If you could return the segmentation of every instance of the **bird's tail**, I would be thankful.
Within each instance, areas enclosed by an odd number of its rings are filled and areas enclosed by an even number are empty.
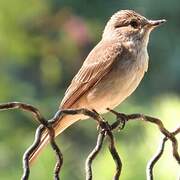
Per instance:
[[[61,133],[67,128],[74,123],[80,119],[81,119],[81,116],[79,115],[71,116],[73,115],[67,115],[65,116],[60,119],[59,119],[57,124],[54,128],[55,132],[55,136],[59,135]],[[37,147],[31,155],[29,161],[30,165],[33,162],[42,150],[48,143],[49,141],[49,136],[47,131],[44,131],[42,135],[41,140],[38,147]]]

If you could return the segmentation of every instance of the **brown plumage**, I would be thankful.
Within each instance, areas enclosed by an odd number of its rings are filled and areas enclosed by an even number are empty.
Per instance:
[[[101,40],[90,53],[87,57],[79,71],[73,79],[65,94],[60,106],[60,109],[81,108],[95,109],[99,113],[105,113],[107,108],[113,108],[120,104],[123,101],[136,89],[143,77],[145,72],[147,71],[148,63],[147,45],[149,39],[149,35],[152,29],[165,21],[163,20],[155,20],[157,21],[147,20],[146,18],[131,10],[123,10],[114,14],[108,22],[104,30]],[[81,115],[74,116],[68,115],[59,120],[54,127],[56,136],[59,134],[72,124],[81,119],[85,119],[88,117]],[[42,149],[48,142],[49,138],[47,132],[44,132],[39,147],[34,152],[30,158],[30,162],[32,162]]]
[[[66,109],[67,108],[71,107],[79,98],[81,96],[89,89],[93,87],[99,81],[110,71],[113,64],[120,57],[121,53],[121,44],[119,47],[116,43],[110,42],[105,42],[102,40],[90,53],[83,64],[79,71],[72,81],[70,85],[65,93],[65,97],[64,97],[60,106],[60,108]]]

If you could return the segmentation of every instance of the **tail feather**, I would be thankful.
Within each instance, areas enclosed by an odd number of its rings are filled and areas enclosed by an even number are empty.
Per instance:
[[[29,158],[29,163],[32,164],[37,157],[43,149],[43,147],[44,149],[47,144],[48,144],[49,140],[49,136],[47,131],[43,133],[45,134],[42,135],[41,141],[39,145],[34,151]]]
[[[82,119],[82,116],[81,115],[71,116],[73,115],[69,115],[65,116],[61,119],[59,121],[55,127],[54,128],[55,132],[55,136],[59,135],[61,133],[67,128],[74,123],[80,119]],[[49,140],[49,136],[47,131],[45,131],[42,135],[42,137],[39,145],[34,151],[31,155],[29,159],[29,162],[31,165],[46,145],[48,144]]]

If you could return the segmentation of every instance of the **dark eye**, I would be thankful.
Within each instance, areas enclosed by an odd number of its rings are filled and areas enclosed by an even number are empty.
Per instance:
[[[134,28],[138,28],[139,24],[136,20],[131,20],[130,25]]]

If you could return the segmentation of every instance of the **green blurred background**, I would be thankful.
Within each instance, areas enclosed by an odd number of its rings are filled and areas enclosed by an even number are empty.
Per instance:
[[[93,46],[100,40],[102,31],[109,17],[115,12],[121,9],[133,9],[146,16],[153,19],[165,18],[168,22],[157,30],[152,33],[148,49],[150,55],[149,70],[141,84],[133,95],[117,109],[120,111],[128,113],[138,112],[147,114],[161,118],[168,129],[172,130],[179,125],[180,111],[180,22],[180,4],[179,0],[148,0],[124,0],[118,1],[96,0],[87,1],[87,0],[15,0],[8,1],[0,0],[0,103],[11,101],[19,101],[32,104],[40,109],[43,114],[48,118],[52,117],[56,111],[66,89],[72,78]],[[28,146],[32,143],[37,124],[29,113],[22,112],[18,110],[0,112],[0,176],[2,180],[20,179],[22,172],[22,166],[21,161],[23,153]],[[145,170],[147,162],[156,151],[161,135],[154,125],[141,122],[129,122],[123,131],[115,134],[117,146],[123,162],[122,180],[145,180]],[[97,134],[96,125],[91,119],[78,123],[67,129],[57,140],[64,155],[64,164],[61,175],[63,180],[80,180],[85,179],[84,166],[85,159],[92,148],[95,144]],[[55,158],[50,147],[47,147],[43,152],[32,168],[30,179],[35,180],[47,180],[52,179],[52,173],[55,162]],[[155,177],[159,180],[169,180],[178,179],[180,169],[175,161],[172,157],[170,144],[168,144],[164,155],[157,165],[155,171]],[[94,179],[101,180],[107,180],[111,179],[114,171],[114,163],[108,151],[107,145],[104,143],[104,147],[93,165],[94,175]],[[114,117],[108,114],[107,119],[112,121]]]

